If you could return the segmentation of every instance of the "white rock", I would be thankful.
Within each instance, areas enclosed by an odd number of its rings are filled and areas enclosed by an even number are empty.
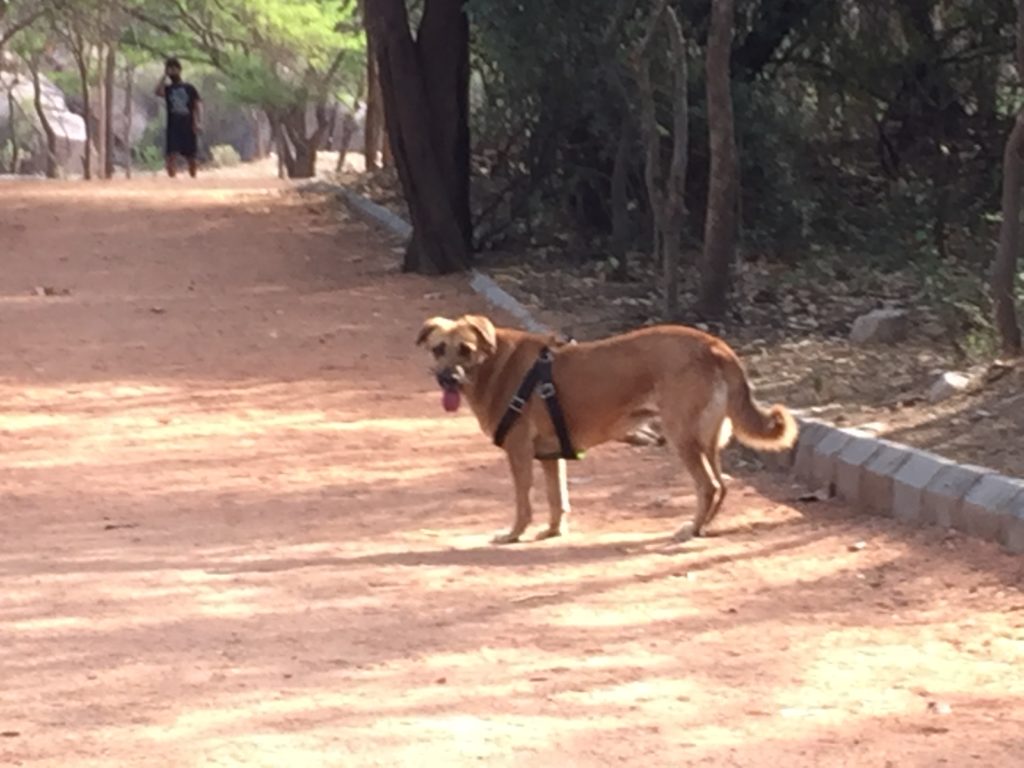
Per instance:
[[[967,390],[970,386],[972,381],[970,377],[962,373],[949,371],[944,373],[933,383],[928,392],[928,400],[933,403],[941,402]]]
[[[906,310],[896,309],[878,309],[870,312],[857,318],[853,324],[850,335],[851,341],[858,344],[891,344],[905,340],[909,332],[909,314]]]

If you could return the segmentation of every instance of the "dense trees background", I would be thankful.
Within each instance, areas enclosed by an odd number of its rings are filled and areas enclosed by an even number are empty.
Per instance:
[[[1021,14],[1014,0],[565,0],[361,0],[0,0],[0,45],[24,89],[38,70],[68,93],[69,108],[86,115],[86,173],[104,175],[144,155],[146,142],[124,137],[121,103],[126,89],[150,91],[160,57],[175,53],[205,82],[208,97],[249,118],[255,155],[275,147],[289,176],[312,176],[316,151],[336,141],[339,114],[367,119],[368,168],[391,154],[415,230],[404,264],[410,270],[439,273],[463,269],[483,252],[560,241],[566,258],[600,260],[616,280],[651,280],[673,315],[680,283],[696,287],[701,315],[718,316],[737,311],[733,279],[753,260],[819,265],[821,280],[846,280],[850,269],[918,269],[922,288],[999,330],[1004,354],[1020,353],[1017,316],[1021,140],[1021,77],[1016,66]],[[43,109],[26,102],[0,136],[0,160],[10,168],[13,154],[63,152]]]

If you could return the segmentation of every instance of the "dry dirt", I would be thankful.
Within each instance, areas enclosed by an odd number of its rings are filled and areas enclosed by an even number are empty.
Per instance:
[[[766,475],[737,476],[717,536],[673,548],[664,539],[693,500],[664,451],[613,445],[573,468],[574,532],[567,539],[500,549],[486,542],[511,517],[510,487],[501,458],[467,415],[447,417],[411,341],[423,315],[482,308],[460,280],[432,281],[395,274],[395,252],[369,229],[272,181],[208,179],[85,184],[3,183],[0,193],[0,764],[31,766],[788,766],[1016,766],[1024,762],[1024,563],[992,546],[850,515],[839,505],[793,503],[797,491]]]

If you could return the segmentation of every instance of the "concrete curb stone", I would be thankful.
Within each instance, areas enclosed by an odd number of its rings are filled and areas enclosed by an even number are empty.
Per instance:
[[[970,488],[953,517],[953,527],[975,537],[1006,542],[1011,520],[1010,504],[1017,497],[1024,493],[1024,481],[1013,479],[999,474],[986,474]]]
[[[799,419],[800,429],[796,445],[793,452],[792,470],[798,479],[808,483],[813,482],[814,474],[814,452],[816,445],[836,429],[823,422],[811,419]]]
[[[991,471],[976,467],[952,463],[936,474],[923,491],[922,500],[923,521],[932,524],[947,528],[952,527],[954,520],[959,514],[964,498],[974,484]]]
[[[865,466],[882,447],[877,439],[865,436],[857,436],[848,442],[839,453],[836,458],[836,491],[839,496],[855,506],[859,507],[862,499],[862,482],[865,475]]]
[[[1012,499],[1007,506],[1008,518],[1003,542],[1008,550],[1016,554],[1024,554],[1024,491]]]
[[[867,438],[882,446],[865,465],[861,482],[859,502],[858,506],[870,513],[887,516],[895,516],[894,495],[894,480],[900,469],[911,459],[912,453],[903,446],[890,441]]]
[[[893,514],[896,519],[908,523],[916,524],[926,522],[923,518],[923,498],[924,490],[940,471],[947,467],[956,466],[954,462],[920,450],[909,448],[905,450],[909,457],[896,473],[893,479]]]

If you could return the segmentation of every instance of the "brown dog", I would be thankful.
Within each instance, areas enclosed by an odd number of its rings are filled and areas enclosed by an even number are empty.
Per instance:
[[[457,410],[464,394],[484,433],[493,437],[504,421],[512,423],[501,442],[508,456],[515,486],[516,514],[511,531],[494,539],[497,544],[517,542],[532,520],[530,493],[535,458],[543,467],[550,510],[549,526],[537,538],[560,536],[569,507],[564,451],[555,426],[561,417],[548,411],[551,388],[543,387],[544,371],[550,372],[558,408],[575,451],[621,438],[654,407],[660,412],[666,436],[696,484],[698,508],[691,527],[683,526],[674,536],[680,540],[702,533],[718,512],[726,495],[718,456],[734,430],[741,443],[760,450],[784,450],[794,443],[799,427],[785,406],[775,405],[765,411],[752,400],[750,387],[738,357],[722,339],[682,326],[656,326],[592,342],[561,344],[546,336],[496,327],[484,316],[467,315],[455,320],[439,317],[425,321],[416,342],[429,348],[446,410]],[[541,378],[515,414],[505,417],[525,378],[538,366]],[[551,348],[551,364],[537,362],[546,348]]]

